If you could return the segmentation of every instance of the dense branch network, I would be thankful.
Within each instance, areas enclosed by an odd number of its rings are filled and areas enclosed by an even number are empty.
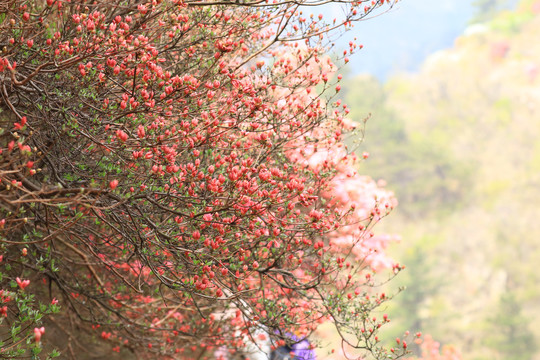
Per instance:
[[[327,23],[323,16],[303,15],[304,6],[322,5],[328,2],[93,1],[13,1],[1,8],[0,112],[0,239],[2,258],[2,329],[13,329],[2,341],[2,354],[11,357],[58,347],[73,357],[99,339],[121,354],[137,351],[137,356],[211,357],[216,348],[238,353],[262,331],[274,347],[291,340],[290,334],[309,335],[320,322],[333,320],[340,332],[355,334],[357,341],[346,340],[352,348],[366,349],[377,357],[387,356],[374,332],[388,319],[372,320],[370,312],[390,298],[372,291],[371,270],[387,266],[399,271],[383,254],[387,238],[371,234],[371,227],[395,205],[392,195],[354,172],[355,158],[342,143],[342,134],[354,128],[345,119],[348,107],[330,99],[341,88],[330,80],[336,68],[325,54],[325,34],[368,16],[385,2],[334,2],[345,6],[345,18]],[[46,329],[69,335],[45,345]],[[400,347],[395,356],[402,356],[407,347]],[[358,47],[351,42],[350,54]]]

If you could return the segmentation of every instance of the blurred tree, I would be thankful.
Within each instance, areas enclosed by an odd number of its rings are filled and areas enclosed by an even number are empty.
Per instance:
[[[476,12],[470,23],[480,23],[488,21],[495,17],[501,10],[510,8],[514,6],[518,1],[514,0],[476,0],[471,4],[476,8]]]
[[[403,260],[407,265],[406,270],[401,274],[398,282],[405,290],[394,298],[394,302],[390,304],[389,315],[393,321],[392,333],[387,338],[393,338],[398,336],[402,329],[406,329],[412,332],[422,331],[432,333],[437,332],[437,328],[441,319],[431,316],[431,301],[433,297],[440,292],[445,283],[437,273],[437,258],[430,255],[434,253],[440,240],[436,238],[428,236],[420,240],[413,246],[407,249],[403,256]],[[422,350],[418,343],[411,344],[411,351],[417,356],[422,355]],[[434,337],[440,338],[439,334]]]
[[[531,320],[529,317],[523,314],[520,302],[513,293],[509,292],[504,294],[500,297],[497,309],[493,317],[489,319],[491,325],[491,330],[485,340],[486,345],[498,353],[497,359],[528,360],[532,359],[536,351],[537,347],[534,337],[529,328]]]

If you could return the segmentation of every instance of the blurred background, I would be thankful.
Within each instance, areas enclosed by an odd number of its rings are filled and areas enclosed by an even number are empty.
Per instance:
[[[461,352],[463,359],[540,360],[540,285],[540,274],[536,268],[540,263],[540,34],[540,0],[402,0],[388,13],[356,25],[353,34],[364,47],[351,61],[341,95],[351,109],[350,117],[359,123],[372,114],[366,124],[365,138],[358,148],[359,154],[366,150],[372,155],[360,165],[360,172],[386,181],[400,202],[398,208],[378,225],[377,231],[401,234],[402,242],[390,248],[395,259],[408,267],[391,283],[392,287],[406,286],[407,290],[397,296],[387,310],[393,323],[385,336],[390,339],[402,335],[404,329],[426,332],[443,345],[452,345]]]

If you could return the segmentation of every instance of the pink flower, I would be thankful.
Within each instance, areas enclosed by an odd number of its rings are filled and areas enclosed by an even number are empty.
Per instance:
[[[123,131],[121,130],[117,130],[116,134],[119,139],[124,142],[128,139],[128,135]]]
[[[30,284],[30,280],[22,280],[18,277],[17,276],[16,281],[17,285],[23,290]]]
[[[315,220],[319,220],[323,217],[323,213],[314,209],[312,209],[309,214],[309,216]]]
[[[143,126],[141,125],[139,125],[137,131],[138,137],[140,138],[144,138],[145,136],[145,130]]]
[[[45,331],[45,328],[43,327],[39,328],[34,328],[34,332],[35,342],[40,342],[41,338]]]

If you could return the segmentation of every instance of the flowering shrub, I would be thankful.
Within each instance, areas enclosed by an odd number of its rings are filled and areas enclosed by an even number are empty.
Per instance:
[[[345,18],[326,22],[323,16],[304,15],[299,2],[146,1],[12,0],[1,9],[0,42],[3,48],[0,60],[1,123],[0,146],[0,243],[3,262],[1,289],[11,299],[3,309],[2,324],[2,354],[37,355],[43,346],[55,347],[80,359],[87,343],[140,358],[170,357],[175,358],[211,357],[215,349],[225,349],[230,354],[243,350],[252,337],[266,331],[274,348],[284,345],[290,333],[305,337],[323,321],[332,320],[348,345],[377,358],[389,358],[375,333],[388,319],[377,319],[369,313],[391,297],[374,292],[372,271],[385,267],[401,270],[383,254],[387,238],[373,235],[372,226],[395,206],[393,195],[355,172],[355,159],[342,143],[345,132],[352,129],[345,118],[348,107],[330,99],[341,88],[330,80],[337,67],[325,56],[326,33],[350,26],[385,4],[385,0],[344,2]],[[406,345],[392,350],[394,359],[406,353]],[[344,57],[358,47],[352,42]],[[64,336],[46,337],[52,330]]]
[[[11,282],[4,288],[0,290],[0,325],[4,329],[4,324],[8,323],[10,332],[2,338],[0,346],[2,347],[2,356],[8,358],[20,358],[28,352],[35,356],[39,355],[42,351],[41,338],[45,331],[43,324],[43,317],[55,313],[59,310],[56,299],[54,299],[48,304],[38,303],[34,294],[29,294],[26,288],[30,285],[30,281],[18,278]],[[9,264],[2,263],[2,271],[0,275],[4,279],[5,271],[11,271]],[[58,352],[53,350],[48,355],[50,358],[58,356]]]

